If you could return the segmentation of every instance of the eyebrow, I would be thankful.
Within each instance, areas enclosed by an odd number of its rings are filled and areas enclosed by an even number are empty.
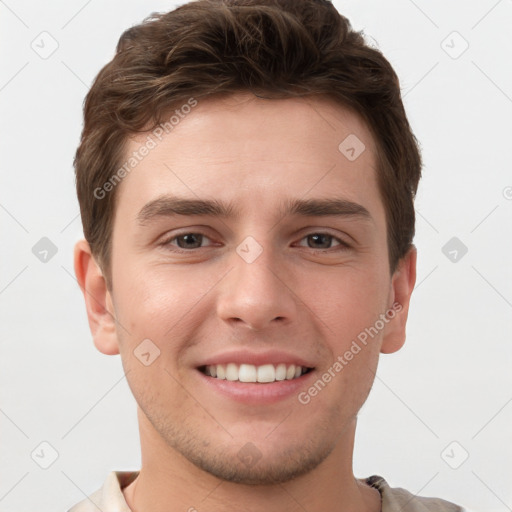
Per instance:
[[[241,212],[231,203],[225,203],[215,199],[195,199],[165,195],[148,202],[140,211],[137,216],[138,224],[145,225],[155,218],[180,215],[185,216],[208,216],[224,218],[239,218]],[[362,205],[343,198],[327,198],[325,199],[286,199],[280,210],[281,216],[292,215],[320,217],[327,216],[334,216],[355,218],[365,221],[373,221],[372,217],[369,211]]]

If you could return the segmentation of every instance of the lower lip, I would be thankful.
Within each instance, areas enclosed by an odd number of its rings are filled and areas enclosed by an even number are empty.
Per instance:
[[[240,403],[255,405],[259,404],[263,405],[276,403],[293,396],[297,397],[301,391],[305,391],[309,385],[310,380],[314,377],[314,370],[311,370],[307,373],[297,378],[290,380],[276,381],[272,383],[246,383],[238,381],[229,381],[208,376],[196,369],[196,371],[203,382],[212,390]]]

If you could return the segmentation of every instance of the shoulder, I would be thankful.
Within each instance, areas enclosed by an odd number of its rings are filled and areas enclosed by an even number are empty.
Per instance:
[[[92,494],[72,507],[68,512],[97,512],[99,508],[103,512],[131,512],[127,504],[123,494],[122,489],[128,485],[138,476],[138,472],[118,471],[111,471],[108,475],[101,488],[92,493]]]
[[[382,500],[382,512],[464,512],[465,509],[458,505],[439,498],[425,497],[417,496],[402,488],[391,488],[382,476],[374,475],[362,480],[367,484],[379,490]]]

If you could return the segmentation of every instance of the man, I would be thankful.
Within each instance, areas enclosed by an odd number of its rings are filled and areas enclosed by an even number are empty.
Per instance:
[[[354,478],[352,460],[357,415],[372,386],[380,353],[393,353],[403,346],[410,298],[417,277],[413,202],[421,172],[421,157],[403,108],[397,76],[381,53],[366,46],[363,37],[325,0],[201,0],[149,19],[122,34],[114,59],[101,70],[84,105],[84,129],[75,160],[78,193],[85,237],[75,248],[75,271],[84,295],[95,346],[106,355],[120,354],[127,379],[138,405],[142,460],[141,472],[111,472],[102,488],[71,511],[264,511],[456,511],[462,508],[441,499],[416,497],[403,489],[392,489],[382,477]]]

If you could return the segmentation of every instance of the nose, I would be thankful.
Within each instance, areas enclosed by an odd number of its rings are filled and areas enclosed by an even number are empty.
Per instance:
[[[253,262],[249,259],[244,259],[242,252],[238,253],[234,252],[230,261],[231,272],[221,282],[221,287],[218,295],[217,312],[219,318],[233,325],[244,326],[252,330],[257,331],[280,324],[285,325],[292,322],[297,312],[297,298],[293,291],[293,283],[290,275],[290,271],[285,268],[285,262],[278,261],[278,257],[271,249],[265,248]]]

